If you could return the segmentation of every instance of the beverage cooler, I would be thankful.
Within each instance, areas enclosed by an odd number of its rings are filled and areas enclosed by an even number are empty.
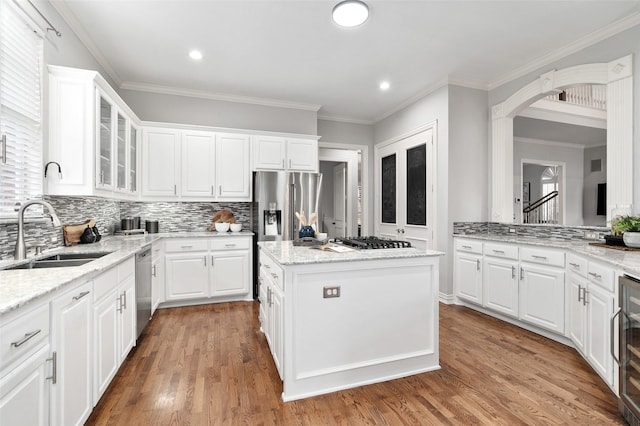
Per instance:
[[[612,320],[612,342],[614,342],[615,319],[618,319],[619,331],[619,361],[612,350],[612,354],[620,366],[620,395],[619,406],[621,412],[630,425],[640,425],[640,279],[624,275],[619,278],[619,308]]]

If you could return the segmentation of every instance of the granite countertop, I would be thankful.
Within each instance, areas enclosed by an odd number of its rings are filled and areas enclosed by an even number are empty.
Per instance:
[[[378,260],[407,258],[440,256],[444,254],[442,252],[431,250],[424,252],[415,248],[364,250],[356,250],[339,253],[327,250],[320,250],[306,246],[294,246],[291,241],[285,241],[283,242],[259,242],[258,245],[275,260],[282,265],[293,265],[338,262],[347,262],[369,260]]]
[[[602,242],[600,241],[578,240],[568,240],[552,238],[542,238],[528,237],[508,236],[496,234],[455,234],[454,237],[492,241],[504,243],[523,244],[554,248],[564,249],[589,258],[595,260],[607,263],[614,267],[640,277],[640,251],[625,251],[599,246],[590,245],[589,242]]]
[[[100,242],[91,244],[81,244],[70,247],[62,247],[46,251],[36,257],[20,261],[10,260],[0,260],[0,315],[5,314],[81,279],[89,280],[126,259],[147,248],[155,241],[168,238],[191,238],[210,237],[223,238],[241,236],[253,236],[252,232],[225,233],[211,232],[176,232],[152,234],[125,236],[104,236]],[[36,258],[42,258],[61,253],[91,253],[94,252],[111,252],[109,254],[80,266],[70,267],[12,270],[1,269],[28,262]]]

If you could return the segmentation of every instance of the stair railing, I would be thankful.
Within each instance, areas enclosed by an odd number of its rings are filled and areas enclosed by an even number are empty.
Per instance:
[[[523,209],[523,223],[547,223],[558,224],[558,191],[552,191]]]

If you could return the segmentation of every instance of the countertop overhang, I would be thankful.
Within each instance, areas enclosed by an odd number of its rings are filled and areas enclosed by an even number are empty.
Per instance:
[[[275,260],[282,265],[296,265],[326,263],[382,260],[408,258],[431,257],[444,255],[443,252],[432,250],[422,251],[415,248],[378,249],[364,250],[354,250],[346,252],[336,252],[328,250],[321,250],[307,246],[294,246],[291,241],[284,241],[280,242],[259,242],[258,245],[270,256]]]
[[[125,236],[104,236],[100,242],[91,244],[80,244],[69,247],[62,247],[46,251],[39,256],[19,261],[11,260],[0,260],[0,315],[8,313],[37,299],[53,292],[79,280],[91,280],[96,276],[139,252],[151,246],[154,241],[171,238],[195,238],[208,237],[225,238],[243,236],[254,236],[252,232],[225,233],[211,232],[176,232],[152,234]],[[111,252],[110,254],[82,265],[73,267],[9,270],[1,269],[28,262],[34,259],[41,258],[61,253],[89,253],[91,252]]]
[[[625,251],[599,246],[595,246],[588,243],[593,242],[603,242],[601,241],[579,240],[566,240],[554,238],[536,238],[528,237],[508,236],[497,234],[453,234],[454,237],[515,244],[522,244],[540,246],[550,248],[562,249],[599,261],[607,263],[625,272],[638,276],[640,276],[640,251]]]

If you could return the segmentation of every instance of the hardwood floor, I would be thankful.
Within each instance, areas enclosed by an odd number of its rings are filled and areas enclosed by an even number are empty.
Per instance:
[[[616,397],[575,351],[563,345],[463,307],[440,305],[440,352],[441,370],[288,403],[280,402],[282,386],[257,320],[258,303],[242,302],[160,310],[146,329],[140,344],[130,355],[86,424],[109,425],[376,425],[426,424],[491,425],[602,425],[625,424],[618,413]]]

